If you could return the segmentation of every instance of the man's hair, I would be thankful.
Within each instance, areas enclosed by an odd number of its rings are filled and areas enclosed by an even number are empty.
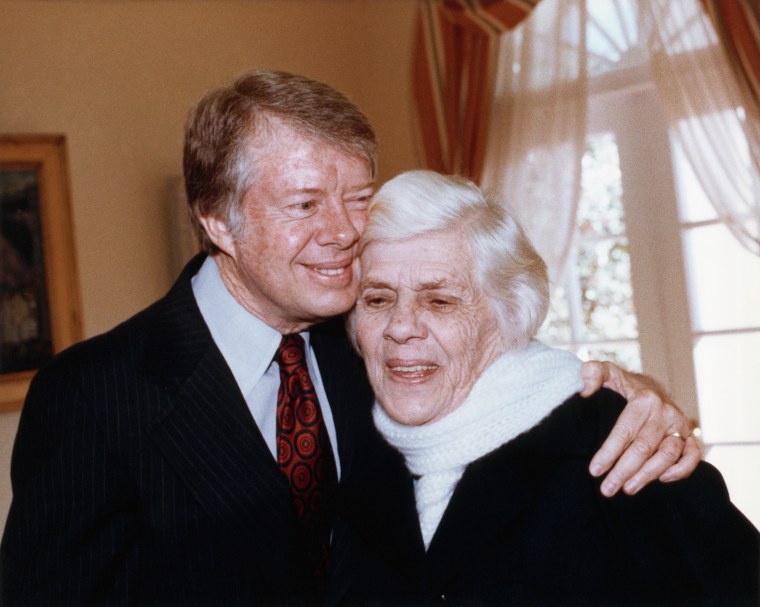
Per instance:
[[[549,288],[546,266],[506,206],[486,197],[475,184],[461,177],[446,176],[430,171],[416,170],[403,173],[384,184],[374,196],[370,205],[368,222],[359,244],[360,254],[371,242],[402,240],[425,234],[456,230],[463,234],[471,251],[479,284],[489,299],[510,348],[524,347],[540,328],[548,310]],[[353,317],[348,324],[352,339],[356,344]]]
[[[253,71],[240,76],[232,84],[209,91],[192,107],[186,123],[183,160],[185,185],[192,223],[204,250],[213,254],[217,250],[206,234],[200,222],[200,217],[215,216],[224,219],[233,232],[239,231],[242,221],[242,200],[258,169],[257,150],[265,149],[261,141],[252,146],[254,139],[265,138],[271,121],[280,121],[303,136],[335,148],[348,155],[363,159],[368,163],[373,177],[376,169],[377,147],[375,135],[367,118],[345,95],[325,84],[301,76],[283,72]]]

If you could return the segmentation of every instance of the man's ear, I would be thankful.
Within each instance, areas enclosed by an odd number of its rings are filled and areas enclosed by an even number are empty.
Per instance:
[[[201,216],[199,220],[211,242],[224,253],[234,258],[234,239],[231,234],[226,222],[221,218],[214,216]]]

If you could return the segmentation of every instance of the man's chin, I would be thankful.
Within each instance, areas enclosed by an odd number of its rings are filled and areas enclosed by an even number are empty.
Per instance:
[[[355,303],[355,299],[353,292],[345,296],[336,296],[319,299],[315,298],[308,302],[308,309],[312,314],[316,322],[322,322],[349,312],[353,307]]]

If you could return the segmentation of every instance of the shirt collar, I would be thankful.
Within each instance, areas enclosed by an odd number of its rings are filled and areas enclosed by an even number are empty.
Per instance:
[[[217,346],[228,364],[243,395],[248,395],[253,386],[260,380],[270,365],[280,343],[281,333],[269,326],[238,303],[226,288],[213,257],[209,256],[204,262],[199,271],[192,279],[192,289],[203,317]],[[309,332],[302,332],[303,337],[308,351],[309,343]]]

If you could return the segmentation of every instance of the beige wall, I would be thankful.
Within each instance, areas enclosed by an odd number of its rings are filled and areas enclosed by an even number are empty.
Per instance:
[[[74,227],[86,337],[106,330],[162,295],[173,281],[169,258],[166,179],[181,172],[182,125],[190,103],[205,90],[251,68],[279,69],[301,73],[324,81],[347,93],[367,114],[377,130],[381,145],[380,180],[415,165],[409,83],[414,0],[85,0],[0,0],[0,133],[61,133],[67,136]],[[16,414],[0,414],[0,525],[4,521],[9,495],[7,460],[17,421]]]

